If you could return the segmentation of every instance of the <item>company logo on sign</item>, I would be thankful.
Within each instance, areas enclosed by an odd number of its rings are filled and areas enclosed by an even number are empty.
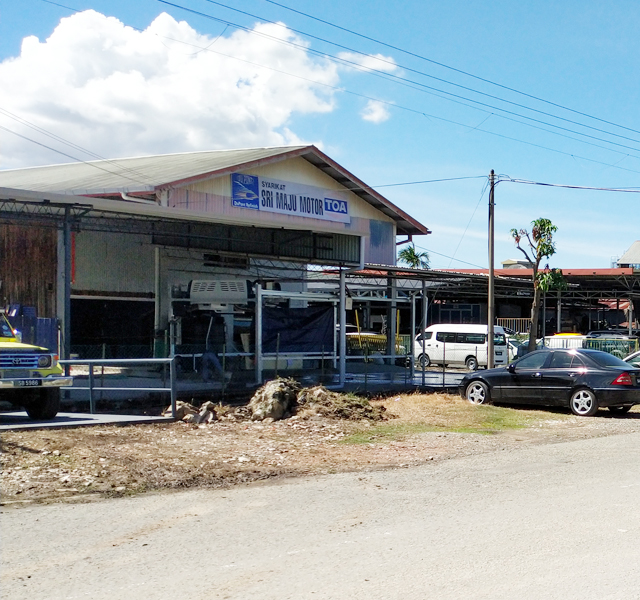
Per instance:
[[[236,173],[232,175],[232,191],[233,205],[238,207],[259,210],[259,182],[258,177]]]
[[[342,215],[348,215],[348,209],[346,201],[332,199],[330,198],[324,198],[324,208],[325,212],[332,213],[336,213]]]
[[[331,191],[313,186],[291,182],[268,179],[258,176],[248,175],[234,172],[231,176],[232,192],[232,206],[240,208],[246,208],[284,215],[313,218],[328,221],[344,223],[350,223],[349,207],[347,199],[340,199],[341,192]],[[327,194],[338,197],[329,198]]]

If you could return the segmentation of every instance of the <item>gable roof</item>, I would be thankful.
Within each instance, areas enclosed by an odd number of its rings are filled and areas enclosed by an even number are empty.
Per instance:
[[[394,220],[399,234],[429,234],[429,229],[414,219],[383,196],[365,184],[314,146],[310,145],[193,152],[81,162],[0,171],[0,186],[37,191],[90,196],[103,196],[123,193],[128,194],[148,194],[167,188],[178,187],[194,182],[228,174],[241,169],[248,169],[297,157],[303,158],[371,205]]]

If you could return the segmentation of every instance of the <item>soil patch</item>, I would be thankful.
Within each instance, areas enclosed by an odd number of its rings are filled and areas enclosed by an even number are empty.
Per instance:
[[[283,477],[408,466],[486,452],[508,451],[524,445],[551,443],[640,431],[640,409],[636,407],[624,417],[614,417],[605,409],[592,418],[573,417],[569,412],[495,406],[472,406],[453,394],[404,394],[367,402],[355,397],[332,398],[323,391],[298,399],[297,415],[279,421],[251,421],[249,413],[221,407],[216,419],[209,422],[97,427],[71,429],[7,432],[2,434],[2,504],[21,506],[32,502],[81,501],[160,490],[194,487],[225,487],[253,481]],[[342,400],[350,406],[344,414]]]

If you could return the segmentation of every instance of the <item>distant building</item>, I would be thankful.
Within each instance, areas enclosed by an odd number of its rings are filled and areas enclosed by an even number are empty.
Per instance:
[[[502,262],[503,269],[532,269],[534,264],[529,261],[525,260],[512,259],[508,259]]]
[[[631,246],[620,259],[618,259],[617,265],[621,268],[627,268],[640,269],[640,240],[634,242]]]

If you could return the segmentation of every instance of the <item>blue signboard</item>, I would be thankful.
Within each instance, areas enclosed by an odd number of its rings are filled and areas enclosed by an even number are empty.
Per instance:
[[[232,205],[238,207],[259,210],[259,181],[258,177],[244,174],[235,173],[231,175],[232,189]]]
[[[231,177],[232,191],[232,206],[291,216],[312,218],[335,222],[350,223],[349,205],[345,196],[340,192],[333,190],[328,190],[304,184],[283,181],[239,173],[232,173]]]

